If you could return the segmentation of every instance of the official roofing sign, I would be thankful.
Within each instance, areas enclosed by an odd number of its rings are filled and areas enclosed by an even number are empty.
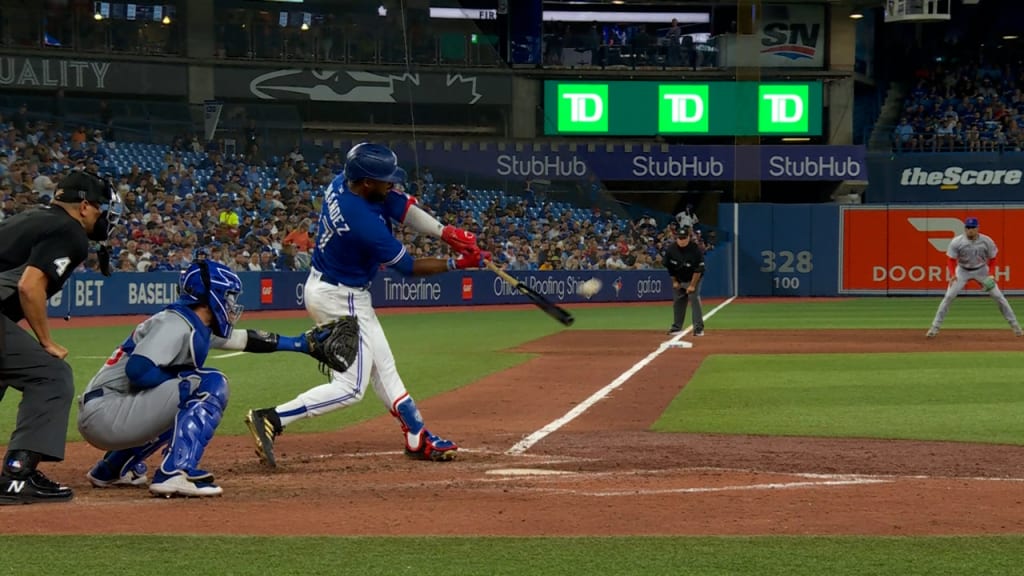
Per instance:
[[[508,105],[511,101],[511,77],[499,74],[447,73],[436,72],[413,73],[378,71],[373,72],[356,70],[288,68],[279,69],[241,68],[218,68],[215,72],[215,97],[220,98],[243,98],[265,100],[353,103],[403,103],[481,105]]]

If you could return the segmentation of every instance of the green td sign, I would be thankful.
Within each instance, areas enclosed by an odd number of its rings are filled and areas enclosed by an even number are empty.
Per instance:
[[[608,131],[609,113],[607,84],[563,84],[558,86],[557,96],[558,100],[558,107],[557,122],[559,131],[580,132],[593,132],[602,133]]]
[[[758,90],[758,130],[762,133],[796,133],[808,131],[810,106],[809,101],[809,87],[797,85],[759,85]]]
[[[658,123],[659,133],[707,133],[709,129],[709,85],[671,85],[659,85]]]
[[[818,136],[822,134],[823,84],[821,80],[805,81],[772,80],[763,82],[741,81],[669,81],[617,80],[595,81],[546,80],[544,84],[543,117],[544,133],[548,135],[615,136],[638,136],[671,135],[682,137],[725,136]]]

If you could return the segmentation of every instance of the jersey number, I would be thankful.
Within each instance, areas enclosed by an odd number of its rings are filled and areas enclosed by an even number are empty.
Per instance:
[[[70,258],[64,257],[54,259],[53,263],[58,277],[63,276],[67,268],[70,264]]]

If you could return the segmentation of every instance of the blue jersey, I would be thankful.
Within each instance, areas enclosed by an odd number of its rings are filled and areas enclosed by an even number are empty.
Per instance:
[[[404,221],[406,212],[412,201],[408,195],[395,191],[390,191],[383,203],[372,203],[348,190],[343,176],[338,176],[327,189],[318,224],[317,236],[311,263],[328,281],[354,287],[364,286],[370,283],[376,274],[381,264],[392,267],[407,275],[412,273],[413,259],[404,246],[393,236],[392,223]]]

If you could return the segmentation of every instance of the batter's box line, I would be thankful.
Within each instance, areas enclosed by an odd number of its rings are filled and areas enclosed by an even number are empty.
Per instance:
[[[571,489],[522,487],[521,490],[526,491],[551,493],[589,497],[620,497],[653,496],[671,494],[683,494],[772,490],[786,490],[804,488],[816,488],[884,484],[893,482],[888,479],[859,479],[833,480],[756,484],[712,487],[698,487],[651,489],[640,489],[613,491],[583,491]]]
[[[537,465],[573,464],[596,462],[600,459],[566,456],[557,456],[541,454],[520,454],[511,458],[526,459]],[[302,458],[310,460],[325,460],[339,458],[356,458],[354,459],[385,457],[392,457],[396,455],[404,455],[404,451],[378,451],[374,452],[328,453],[305,456]],[[458,452],[475,455],[499,457],[507,459],[511,457],[504,451],[498,451],[482,449],[471,449],[459,447]],[[472,466],[492,467],[497,464],[493,462],[469,462]],[[460,462],[457,457],[455,462]]]
[[[982,481],[1024,482],[1024,478],[1018,477],[974,476],[924,475],[880,474],[856,473],[818,473],[768,470],[764,469],[724,467],[690,467],[679,470],[704,471],[715,471],[792,476],[807,478],[832,479],[881,479],[894,481],[899,480],[949,480]]]

